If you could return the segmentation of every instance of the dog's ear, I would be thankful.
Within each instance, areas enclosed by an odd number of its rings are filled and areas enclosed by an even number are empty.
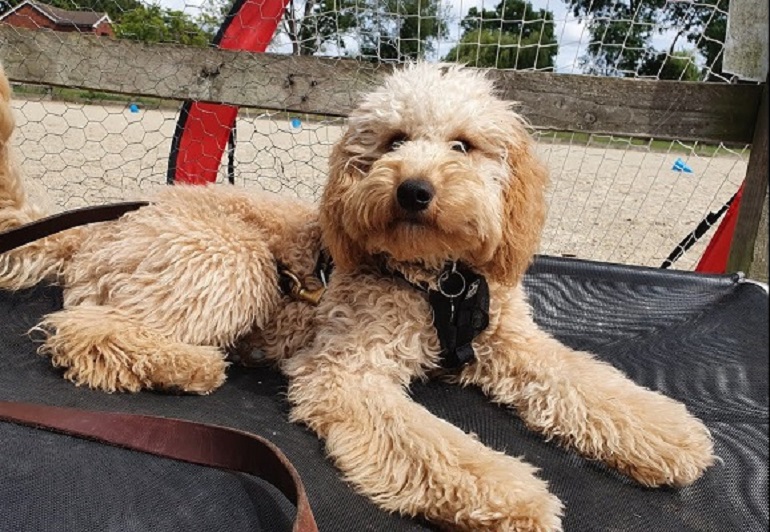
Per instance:
[[[518,128],[519,132],[513,134],[507,147],[506,163],[509,171],[508,180],[502,191],[502,238],[485,272],[490,279],[505,285],[512,286],[517,284],[531,262],[539,245],[541,233],[545,219],[545,193],[548,177],[546,168],[534,155],[534,143],[527,133]]]
[[[342,271],[349,271],[353,269],[363,261],[365,254],[361,248],[351,239],[344,227],[344,194],[357,178],[355,174],[358,170],[349,163],[349,158],[345,151],[344,147],[349,136],[349,131],[334,145],[330,158],[330,167],[329,180],[324,189],[320,203],[319,220],[323,241],[335,265],[335,269]]]
[[[0,64],[0,146],[3,146],[10,136],[14,127],[14,122],[10,107],[11,88],[5,75],[2,64]]]
[[[10,99],[10,95],[11,91],[9,83],[4,71],[3,65],[0,62],[0,99],[7,101]]]

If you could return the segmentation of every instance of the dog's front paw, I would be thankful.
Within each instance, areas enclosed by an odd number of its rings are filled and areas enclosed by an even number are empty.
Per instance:
[[[507,494],[503,500],[509,503],[497,508],[493,507],[489,508],[489,513],[485,515],[479,515],[478,526],[471,526],[469,530],[511,531],[522,532],[556,532],[562,530],[561,520],[562,502],[555,496],[546,492],[535,495],[529,494],[523,496],[519,493],[520,498]]]
[[[78,385],[108,392],[137,392],[143,389],[150,389],[202,394],[210,393],[224,383],[227,364],[222,353],[217,347],[192,345],[176,341],[139,324],[116,309],[94,306],[81,306],[70,308],[48,315],[34,331],[43,334],[43,342],[37,351],[51,358],[53,366],[65,369],[64,377]]]
[[[101,352],[95,357],[92,353],[75,355],[52,354],[52,361],[54,366],[66,368],[63,376],[78,386],[84,386],[109,393],[120,392],[136,392],[147,389],[205,395],[212,392],[222,385],[225,380],[227,363],[223,358],[214,356],[196,356],[195,350],[214,349],[205,347],[191,346],[189,356],[170,359],[162,357],[143,357],[138,360],[126,361],[110,359]]]
[[[629,412],[629,416],[618,430],[621,441],[618,450],[607,457],[607,462],[644,485],[652,487],[665,485],[676,486],[684,486],[692,483],[700,477],[706,469],[714,463],[713,442],[709,431],[702,422],[690,414],[682,404],[655,392],[649,392],[643,403],[636,405],[636,414]]]
[[[443,515],[441,520],[451,522],[450,528],[467,531],[485,530],[492,531],[549,532],[562,530],[561,521],[563,506],[559,498],[549,492],[547,483],[534,475],[535,469],[516,458],[490,453],[491,460],[485,463],[468,464],[468,470],[471,474],[468,482],[460,478],[456,478],[455,490],[463,486],[470,488],[467,493],[457,493],[456,505],[459,510],[454,516]]]

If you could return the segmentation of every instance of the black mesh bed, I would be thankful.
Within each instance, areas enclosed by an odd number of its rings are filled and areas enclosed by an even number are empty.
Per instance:
[[[768,529],[768,296],[764,288],[732,276],[712,276],[540,257],[527,275],[526,283],[538,322],[571,347],[590,350],[624,370],[635,381],[681,400],[712,429],[720,462],[694,485],[684,489],[646,489],[596,463],[590,462],[528,431],[511,411],[489,404],[479,391],[433,382],[413,386],[413,397],[437,415],[480,437],[486,444],[533,462],[566,506],[566,531],[759,531]],[[287,530],[292,508],[275,489],[251,477],[168,460],[0,422],[0,531],[224,531]],[[262,435],[280,446],[300,472],[321,531],[381,530],[385,531],[430,530],[430,525],[383,513],[339,479],[336,471],[324,458],[322,443],[306,428],[286,422],[285,379],[270,369],[231,368],[227,383],[210,397],[178,396],[150,393],[109,395],[72,386],[41,356],[25,333],[45,313],[61,307],[60,290],[42,287],[18,293],[0,292],[0,399],[175,417],[233,427]]]

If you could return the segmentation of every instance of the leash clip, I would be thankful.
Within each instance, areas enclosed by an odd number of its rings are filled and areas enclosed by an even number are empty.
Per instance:
[[[289,279],[290,285],[290,292],[291,296],[298,300],[312,304],[314,306],[318,306],[323,295],[327,287],[323,286],[315,290],[311,290],[307,289],[296,275],[292,272],[286,269],[284,269],[281,273]]]
[[[440,293],[451,300],[460,296],[466,291],[466,280],[462,273],[458,272],[456,262],[452,262],[452,269],[445,269],[438,278],[438,288]]]
[[[450,321],[454,324],[455,318],[455,299],[461,296],[466,290],[467,283],[464,275],[457,271],[457,264],[456,261],[452,263],[451,269],[445,269],[438,278],[438,292],[449,300],[450,308]]]

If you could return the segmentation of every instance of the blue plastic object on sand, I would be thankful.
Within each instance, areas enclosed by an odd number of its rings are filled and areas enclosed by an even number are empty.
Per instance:
[[[673,171],[689,173],[693,173],[693,171],[681,158],[677,158],[672,168]]]

